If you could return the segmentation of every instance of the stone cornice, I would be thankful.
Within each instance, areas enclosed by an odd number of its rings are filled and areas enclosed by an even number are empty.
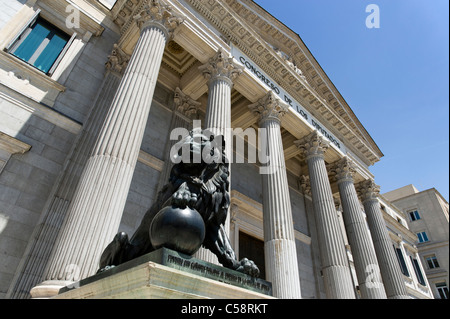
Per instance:
[[[144,6],[147,2],[147,0],[127,0],[129,1],[122,0],[121,3],[117,3],[115,7],[116,12],[114,22],[118,25],[120,29],[120,33],[123,35],[133,23],[133,18],[139,11],[143,9]]]
[[[13,155],[16,154],[23,154],[27,152],[31,149],[31,145],[30,145],[19,140],[0,131],[0,150],[6,151],[8,153]]]
[[[258,27],[248,17],[252,13],[246,6],[256,6],[245,0],[245,6],[241,3],[234,0],[216,1],[186,0],[234,44],[247,55],[290,94],[301,103],[309,108],[312,114],[327,123],[331,124],[336,135],[341,139],[346,141],[346,145],[351,148],[354,153],[365,160],[367,164],[375,164],[383,155],[378,149],[368,134],[362,134],[358,127],[363,128],[357,119],[345,119],[346,113],[337,111],[304,80],[305,69],[301,68],[301,63],[285,58],[263,39],[255,30],[263,30],[258,32],[266,32],[263,24]],[[301,41],[297,35],[297,40],[290,39],[289,44],[298,46]],[[305,57],[302,61],[306,59],[310,64],[313,57]],[[298,72],[299,67],[303,73]],[[314,59],[313,63],[318,65]],[[300,53],[297,48],[296,53]]]
[[[62,30],[71,35],[75,31],[81,35],[85,35],[88,33],[95,36],[100,36],[105,29],[101,24],[101,20],[106,19],[106,17],[102,14],[97,15],[93,6],[85,1],[72,1],[70,5],[79,10],[80,14],[79,26],[73,27],[69,27],[66,22],[66,19],[68,15],[68,9],[67,5],[69,4],[63,1],[45,0],[41,0],[36,2],[35,8],[39,8],[42,9],[40,15]]]
[[[378,147],[368,134],[344,99],[303,42],[299,35],[290,29],[277,19],[271,15],[262,8],[251,1],[247,1],[225,0],[243,19],[254,27],[266,40],[271,42],[278,54],[283,56],[289,65],[302,75],[310,85],[332,108],[337,110],[339,115],[346,117],[353,122],[355,130],[370,143],[379,151]]]

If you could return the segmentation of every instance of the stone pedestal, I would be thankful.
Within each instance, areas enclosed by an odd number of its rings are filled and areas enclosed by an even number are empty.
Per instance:
[[[240,273],[166,249],[162,249],[114,268],[61,289],[60,294],[52,299],[212,299],[271,299],[271,284],[261,279],[256,279]]]

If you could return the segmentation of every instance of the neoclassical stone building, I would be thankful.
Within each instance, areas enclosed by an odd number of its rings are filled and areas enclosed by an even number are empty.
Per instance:
[[[414,185],[409,185],[404,187],[391,191],[383,195],[403,212],[407,216],[406,220],[411,231],[416,234],[418,241],[417,245],[420,258],[424,267],[426,276],[429,282],[433,294],[436,299],[449,299],[449,239],[449,204],[438,191],[434,188],[423,191],[419,191]]]
[[[427,282],[406,278],[401,269],[414,266],[402,263],[402,254],[417,256],[414,235],[408,229],[404,214],[379,195],[379,189],[369,168],[382,158],[383,154],[297,34],[250,0],[72,0],[1,0],[3,11],[0,17],[0,245],[0,298],[47,297],[56,294],[59,288],[95,274],[102,251],[119,230],[132,234],[168,177],[171,167],[170,150],[177,141],[170,138],[171,132],[180,127],[189,129],[198,124],[226,137],[231,166],[231,206],[226,228],[238,256],[253,258],[272,287],[276,298],[433,298]],[[254,160],[250,154],[264,143],[267,161]],[[196,257],[215,262],[210,252],[200,251]],[[250,133],[265,131],[264,139],[256,140]],[[245,153],[238,152],[235,145],[245,145]],[[423,270],[419,259],[417,272]]]

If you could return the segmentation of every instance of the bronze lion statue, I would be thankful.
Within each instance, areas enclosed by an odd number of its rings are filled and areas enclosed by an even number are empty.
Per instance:
[[[205,236],[202,246],[209,250],[216,255],[219,261],[224,267],[250,275],[258,278],[260,271],[254,262],[245,258],[238,262],[235,253],[231,246],[229,238],[224,229],[230,203],[229,186],[229,163],[225,154],[225,142],[223,136],[216,136],[204,133],[207,131],[195,130],[178,143],[179,151],[172,156],[172,161],[178,162],[172,168],[169,181],[158,194],[156,201],[146,213],[139,227],[130,240],[126,233],[119,233],[103,252],[100,261],[100,272],[149,253],[155,250],[151,242],[149,233],[152,222],[157,214],[165,207],[169,206],[195,209],[201,216],[205,225]]]

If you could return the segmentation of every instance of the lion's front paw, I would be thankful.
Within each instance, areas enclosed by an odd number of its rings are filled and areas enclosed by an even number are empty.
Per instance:
[[[249,260],[246,258],[245,258],[240,261],[240,265],[237,270],[241,272],[256,278],[259,277],[260,273],[260,271],[259,269],[253,261]]]
[[[113,265],[109,265],[111,266],[107,266],[103,268],[98,270],[97,273],[98,274],[99,274],[114,268],[115,266]]]
[[[192,208],[194,208],[198,198],[196,193],[191,193],[189,189],[186,187],[181,187],[173,194],[172,199],[172,205],[177,206],[175,207],[185,208],[188,206]]]

